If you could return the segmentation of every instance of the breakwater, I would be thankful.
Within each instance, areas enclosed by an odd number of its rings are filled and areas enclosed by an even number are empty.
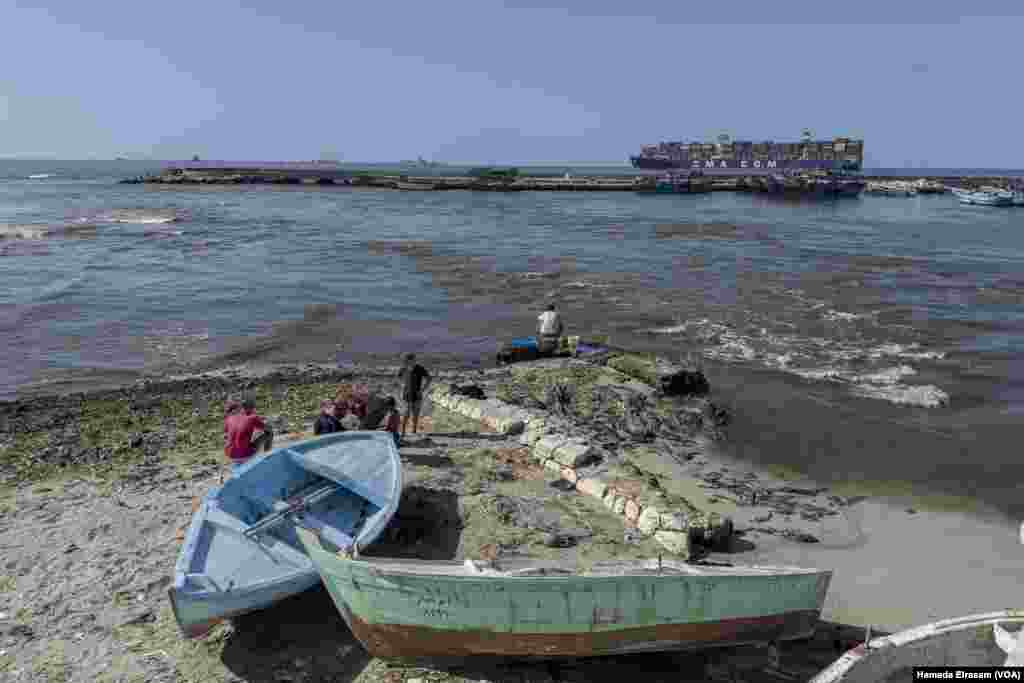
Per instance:
[[[654,174],[646,173],[633,176],[587,176],[565,177],[538,176],[498,177],[454,176],[423,176],[370,173],[345,174],[332,171],[302,172],[285,169],[212,169],[192,170],[170,169],[160,173],[121,180],[122,184],[187,185],[250,185],[259,184],[305,186],[344,186],[405,191],[430,191],[463,190],[505,192],[536,191],[636,191],[653,190]],[[763,190],[764,176],[732,176],[727,177],[704,176],[692,192],[736,191],[743,192]],[[947,186],[978,188],[985,186],[1006,186],[1011,179],[1007,176],[925,175],[920,178]],[[871,180],[883,182],[900,180],[905,182],[907,177],[889,176],[870,176]]]

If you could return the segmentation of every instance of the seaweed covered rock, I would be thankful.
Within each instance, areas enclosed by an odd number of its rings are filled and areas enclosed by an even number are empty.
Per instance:
[[[557,415],[565,416],[569,416],[573,414],[574,392],[571,386],[566,383],[559,382],[546,387],[544,398],[544,403],[548,410]]]
[[[658,389],[665,396],[703,396],[710,392],[710,387],[706,378],[700,370],[682,367],[657,357],[647,357],[635,354],[625,354],[609,359],[606,365]]]

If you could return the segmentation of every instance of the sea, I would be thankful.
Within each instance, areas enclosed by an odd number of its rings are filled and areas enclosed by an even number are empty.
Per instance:
[[[546,301],[556,301],[573,331],[699,363],[735,417],[728,445],[733,455],[860,491],[970,507],[979,513],[1024,517],[1024,463],[1019,446],[1024,415],[1024,208],[963,206],[950,194],[792,202],[742,193],[664,196],[623,193],[427,193],[311,186],[192,187],[119,184],[120,180],[160,170],[157,162],[0,161],[0,400],[12,400],[67,377],[122,377],[195,363],[252,359],[345,362],[364,356],[395,359],[401,352],[441,350],[472,362],[491,357],[502,341],[532,334],[535,316]],[[1024,175],[1024,171],[980,169],[873,169],[866,175]],[[520,169],[559,175],[631,175],[633,168],[570,165]]]

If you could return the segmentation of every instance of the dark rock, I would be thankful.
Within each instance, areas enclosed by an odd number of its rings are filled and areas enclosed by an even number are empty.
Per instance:
[[[548,483],[551,487],[561,491],[571,491],[576,487],[572,483],[565,479],[560,478]]]
[[[710,392],[710,387],[706,378],[700,370],[694,371],[684,369],[669,375],[659,377],[659,389],[664,396],[703,396]]]
[[[820,488],[812,489],[788,486],[777,489],[778,492],[789,493],[796,495],[815,496],[828,490],[827,488]]]
[[[782,532],[782,536],[791,540],[804,543],[819,543],[820,541],[818,538],[808,533],[799,531],[792,529],[787,529]]]
[[[450,385],[449,392],[455,395],[459,395],[479,400],[486,400],[486,395],[484,391],[480,386],[475,384],[459,385],[454,383]]]
[[[511,467],[507,465],[497,465],[493,470],[495,478],[499,481],[509,481],[514,480],[515,476]]]
[[[571,534],[559,532],[547,533],[542,541],[545,546],[555,548],[566,548],[575,546],[577,543],[577,538]]]
[[[573,390],[568,385],[561,383],[557,383],[548,387],[545,392],[544,402],[548,409],[555,414],[567,417],[573,415],[573,409],[574,397]]]
[[[28,640],[35,638],[35,633],[31,626],[24,624],[14,624],[6,629],[6,634],[13,637],[19,637]],[[4,633],[1,629],[0,633]]]
[[[120,626],[134,625],[155,622],[156,618],[152,608],[143,608],[133,612],[125,619],[120,622]]]
[[[709,401],[703,408],[702,413],[705,420],[716,427],[721,427],[727,425],[731,419],[729,412],[724,408]]]

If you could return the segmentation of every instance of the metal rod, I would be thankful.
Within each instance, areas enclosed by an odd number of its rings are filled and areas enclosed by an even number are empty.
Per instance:
[[[282,522],[295,512],[339,491],[342,487],[336,484],[330,484],[311,493],[290,506],[286,509],[272,513],[245,531],[244,536],[250,537]]]

